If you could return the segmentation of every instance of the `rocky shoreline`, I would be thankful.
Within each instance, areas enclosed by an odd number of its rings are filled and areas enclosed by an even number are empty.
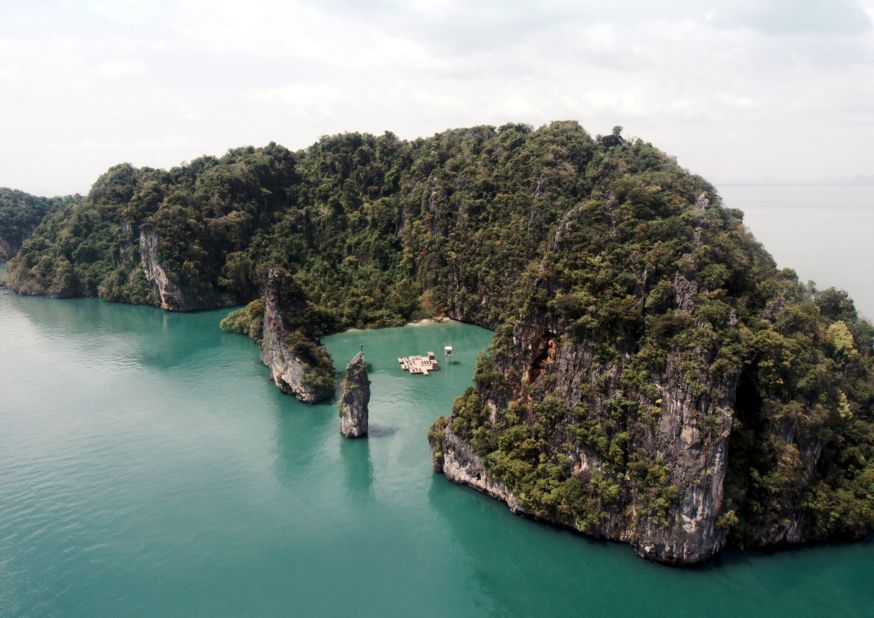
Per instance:
[[[88,195],[43,220],[10,264],[9,286],[21,293],[61,297],[92,296],[183,311],[247,304],[222,321],[222,328],[256,340],[277,388],[306,402],[324,401],[335,393],[335,372],[320,337],[352,327],[403,325],[419,315],[444,316],[494,330],[494,347],[478,361],[473,384],[431,431],[435,467],[453,479],[506,501],[514,511],[598,536],[627,542],[643,557],[675,565],[704,562],[730,542],[742,548],[866,536],[874,527],[870,487],[874,472],[874,327],[859,316],[851,299],[838,289],[819,290],[778,265],[745,228],[742,212],[724,207],[714,187],[647,142],[622,138],[620,129],[594,138],[573,122],[557,122],[536,129],[522,125],[458,129],[420,140],[353,134],[326,137],[308,149],[292,152],[277,145],[237,149],[165,171],[118,164],[100,177]]]

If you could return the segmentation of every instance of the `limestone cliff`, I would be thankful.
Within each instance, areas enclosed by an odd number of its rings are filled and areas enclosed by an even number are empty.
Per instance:
[[[340,430],[343,435],[350,438],[366,436],[368,431],[368,405],[370,397],[370,385],[365,360],[361,351],[347,364],[345,377],[342,384],[339,404]]]
[[[553,521],[591,535],[629,542],[639,555],[662,562],[688,564],[707,559],[724,545],[727,531],[717,528],[717,518],[721,514],[734,395],[737,382],[737,371],[712,377],[705,395],[696,396],[682,374],[677,356],[670,356],[663,374],[655,378],[660,402],[655,410],[645,396],[622,390],[620,377],[627,368],[625,362],[600,363],[591,344],[556,336],[542,326],[519,325],[513,335],[512,364],[501,368],[511,378],[499,388],[484,387],[479,393],[483,408],[492,411],[487,426],[500,427],[507,424],[500,411],[527,397],[550,397],[564,410],[585,408],[583,424],[608,423],[617,399],[635,398],[647,412],[646,419],[619,427],[625,444],[618,462],[614,453],[579,440],[573,431],[577,421],[566,417],[562,428],[547,435],[543,450],[569,458],[570,478],[579,480],[588,493],[585,510],[543,509],[541,504],[529,504],[488,468],[467,439],[454,433],[452,421],[446,422],[440,435],[431,439],[432,452],[440,451],[434,466],[454,482],[470,486],[507,503],[513,512]],[[615,490],[601,491],[607,483]],[[513,395],[506,399],[507,385]],[[585,512],[595,512],[594,517],[586,517]],[[600,385],[604,392],[594,395]]]
[[[569,476],[586,494],[580,505],[556,505],[516,496],[500,477],[501,465],[493,465],[492,475],[466,438],[454,434],[452,421],[445,423],[440,447],[442,464],[434,463],[450,480],[472,486],[507,503],[514,512],[545,518],[595,536],[630,542],[639,555],[662,562],[689,564],[709,558],[723,546],[727,532],[716,527],[721,512],[732,412],[740,367],[720,365],[720,373],[708,370],[714,359],[699,349],[685,355],[676,350],[667,353],[659,370],[651,373],[643,384],[631,384],[626,376],[633,371],[629,353],[606,356],[597,337],[574,334],[562,319],[534,305],[498,344],[502,352],[491,360],[497,380],[478,384],[479,405],[489,412],[482,425],[497,433],[509,424],[502,413],[512,406],[529,406],[528,422],[539,420],[531,401],[548,401],[555,409],[546,420],[555,426],[543,436],[542,450],[568,462]],[[679,273],[674,276],[672,295],[678,311],[690,316],[698,286]],[[548,252],[561,253],[564,237],[572,232],[572,212],[550,240]],[[533,290],[554,294],[558,283],[546,273],[534,281]],[[590,442],[586,433],[589,427],[599,427],[597,439]],[[604,437],[612,435],[616,442],[604,444]],[[619,420],[616,408],[621,406],[624,415]]]
[[[306,314],[306,302],[300,290],[289,273],[281,269],[271,269],[267,275],[265,288],[261,360],[270,367],[273,381],[282,391],[308,403],[315,403],[331,397],[334,391],[333,369],[326,351],[307,336],[303,330]]]
[[[855,539],[867,531],[863,477],[848,501],[852,515],[829,533],[818,509],[837,508],[834,498],[819,497],[833,469],[820,461],[836,428],[855,422],[842,389],[870,384],[870,371],[856,365],[846,386],[810,389],[816,373],[792,372],[791,367],[804,365],[787,353],[786,324],[798,314],[787,312],[779,294],[759,302],[757,313],[725,303],[725,290],[711,291],[714,280],[689,253],[655,285],[645,265],[627,276],[629,295],[609,301],[587,293],[578,280],[598,281],[598,270],[578,270],[580,262],[588,268],[616,259],[605,252],[595,260],[577,252],[589,222],[580,208],[571,210],[559,224],[519,301],[520,315],[497,333],[493,349],[478,367],[475,383],[455,404],[451,417],[439,419],[428,435],[435,469],[454,482],[470,486],[508,504],[513,512],[563,525],[593,536],[628,542],[640,556],[664,563],[691,565],[709,559],[729,542],[756,546],[817,540],[838,534]],[[819,368],[853,364],[862,354],[841,324],[833,323],[831,339],[805,340]],[[706,199],[698,197],[690,219],[689,250],[699,251],[716,231]],[[837,339],[845,339],[847,354],[836,354]],[[562,270],[576,270],[578,279],[562,279]]]
[[[170,311],[175,310],[186,310],[188,306],[186,298],[180,287],[170,280],[161,263],[158,252],[159,238],[157,233],[147,230],[141,230],[139,237],[139,247],[142,266],[146,280],[153,285],[159,299],[159,305],[162,309]]]
[[[481,459],[465,440],[456,435],[452,430],[450,422],[439,422],[429,434],[429,442],[432,452],[435,471],[443,474],[450,480],[458,484],[466,485],[483,493],[506,503],[515,514],[523,515],[527,514],[519,505],[518,501],[504,482],[494,477],[487,472]]]

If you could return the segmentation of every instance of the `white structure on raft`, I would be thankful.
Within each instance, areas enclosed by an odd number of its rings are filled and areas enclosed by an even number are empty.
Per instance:
[[[439,369],[439,362],[433,352],[429,352],[424,356],[417,356],[399,357],[398,360],[402,370],[407,371],[411,374],[418,374],[427,375],[431,372]]]

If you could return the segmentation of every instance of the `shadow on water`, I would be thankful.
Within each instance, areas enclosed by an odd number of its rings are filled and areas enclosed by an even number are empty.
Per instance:
[[[52,299],[48,303],[45,297],[21,296],[4,289],[6,307],[27,320],[28,325],[40,336],[55,341],[73,339],[90,349],[111,345],[145,365],[163,369],[180,365],[211,344],[245,348],[247,343],[246,338],[222,333],[217,325],[230,309],[223,309],[192,313],[167,312],[155,307],[113,303],[94,298]],[[178,345],[181,338],[190,344],[184,346]]]
[[[349,494],[354,496],[363,495],[370,495],[372,491],[374,471],[370,453],[370,445],[367,438],[353,439],[342,438],[340,442],[340,455],[342,460],[346,483],[346,488]]]
[[[743,550],[735,547],[728,547],[713,559],[694,569],[701,572],[725,570],[747,567],[762,561],[777,560],[817,559],[820,554],[831,552],[874,551],[874,538],[870,538],[860,541],[853,541],[818,543],[800,546],[794,545],[783,545],[767,548],[755,548]]]
[[[583,606],[593,615],[691,616],[706,613],[713,616],[762,616],[869,615],[874,592],[871,582],[874,542],[835,544],[756,551],[728,550],[699,567],[679,568],[651,563],[635,556],[628,545],[586,537],[577,533],[512,515],[506,505],[467,488],[457,487],[441,476],[435,475],[428,493],[429,503],[448,527],[453,543],[466,556],[471,575],[489,598],[500,600],[501,611],[513,615],[576,615]]]
[[[605,602],[610,595],[604,590],[614,578],[605,574],[615,569],[614,562],[624,563],[632,561],[628,548],[606,540],[585,538],[566,530],[513,515],[505,504],[466,487],[455,485],[436,473],[428,492],[429,503],[448,528],[452,543],[464,555],[472,577],[483,594],[496,604],[489,613],[497,615],[578,615],[582,607],[590,615],[610,615],[621,606]],[[634,605],[620,604],[624,611],[639,611]],[[572,571],[574,586],[567,588],[568,576]]]
[[[120,305],[93,298],[61,299],[47,299],[43,297],[22,296],[8,292],[7,305],[26,318],[38,330],[44,332],[62,331],[65,336],[96,333],[107,334],[125,333],[139,329],[162,330],[167,327],[166,312],[153,307],[124,305],[124,311],[119,311]]]
[[[271,383],[264,388],[270,390],[269,398],[276,422],[276,449],[277,477],[284,481],[292,478],[309,469],[324,456],[319,452],[325,448],[325,441],[329,438],[327,425],[335,420],[335,410],[330,403],[311,405],[301,403],[291,396],[284,394]]]
[[[368,438],[382,438],[391,436],[397,433],[397,428],[389,426],[374,424],[369,424],[368,429]]]

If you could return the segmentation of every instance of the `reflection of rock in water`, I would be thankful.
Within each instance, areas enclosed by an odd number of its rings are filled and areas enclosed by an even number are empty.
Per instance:
[[[372,424],[370,424],[368,431],[368,438],[378,438],[390,436],[396,433],[398,431],[395,427]]]
[[[354,358],[347,364],[346,375],[342,385],[339,405],[340,431],[345,437],[350,438],[366,436],[368,432],[368,406],[370,398],[370,385],[365,361],[362,352],[358,352]]]
[[[580,615],[580,607],[598,607],[599,603],[609,605],[596,610],[593,615],[616,615],[609,606],[616,606],[619,590],[611,590],[612,598],[603,594],[604,587],[619,588],[619,583],[603,582],[605,569],[615,569],[617,559],[625,563],[628,556],[618,544],[576,535],[562,529],[523,519],[511,513],[505,505],[476,491],[456,486],[445,478],[435,474],[428,492],[429,504],[446,526],[450,539],[448,543],[462,553],[465,559],[458,562],[471,570],[466,574],[493,606],[487,613],[491,615]],[[568,589],[568,571],[573,572],[574,586]],[[538,594],[531,594],[532,588],[538,589]],[[624,581],[617,576],[616,582]]]
[[[508,596],[506,592],[498,594],[498,590],[511,578],[508,572],[509,566],[519,562],[519,546],[511,540],[519,533],[515,527],[519,522],[503,505],[472,490],[461,490],[444,478],[435,474],[428,492],[429,504],[445,525],[450,538],[449,545],[458,549],[466,559],[459,561],[470,570],[464,574],[466,578],[475,582],[475,587],[494,605],[489,613],[493,615],[509,614],[512,603],[505,605]]]
[[[363,494],[369,494],[372,486],[373,478],[373,468],[370,456],[369,440],[342,440],[340,444],[340,452],[345,472],[347,490],[350,495]]]

